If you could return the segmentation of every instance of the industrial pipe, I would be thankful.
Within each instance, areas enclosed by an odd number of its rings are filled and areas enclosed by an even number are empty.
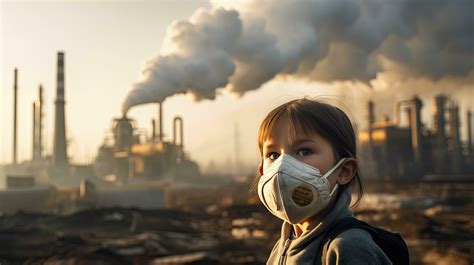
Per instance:
[[[159,138],[160,142],[163,142],[163,125],[162,127],[163,122],[162,121],[163,115],[162,104],[164,103],[160,102],[162,103],[158,103],[158,119],[159,131],[158,129],[159,134]]]
[[[445,143],[446,141],[445,126],[445,106],[447,98],[446,97],[442,95],[437,95],[434,102],[435,112],[435,116],[436,134],[438,135],[438,139],[440,143]]]
[[[460,134],[459,129],[460,125],[459,120],[459,109],[455,102],[451,101],[450,108],[448,109],[449,117],[448,126],[449,124],[449,135],[451,139],[451,147],[450,145],[452,151],[451,160],[452,171],[459,174],[461,172],[462,164],[462,151],[460,141]]]
[[[17,162],[17,102],[18,104],[17,97],[18,92],[17,83],[17,79],[18,71],[16,67],[14,70],[14,101],[13,120],[13,164],[16,164]]]
[[[156,136],[156,123],[155,119],[152,119],[152,135],[151,139],[154,140]]]
[[[438,174],[446,173],[447,169],[448,162],[447,145],[447,139],[445,129],[445,108],[447,97],[443,95],[437,95],[434,100],[434,108],[435,112],[434,116],[435,126],[435,149],[434,172]]]
[[[395,104],[395,121],[393,122],[399,126],[401,126],[401,121],[400,116],[401,107],[407,105],[409,105],[413,103],[413,99],[409,99],[411,100],[406,100],[400,101]]]
[[[177,123],[179,120],[180,125],[180,129],[179,127],[180,133],[180,139],[179,146],[183,147],[183,121],[181,117],[176,117],[174,118],[173,127],[173,142],[176,146],[177,145],[176,132]]]
[[[409,123],[411,135],[411,143],[412,149],[414,153],[416,161],[420,163],[422,162],[422,146],[421,141],[422,143],[421,126],[422,128],[421,121],[421,114],[422,102],[416,95],[413,99],[401,101],[396,103],[395,118],[395,124],[401,127],[401,121],[400,117],[401,113],[401,107],[406,106],[408,107],[408,111]]]
[[[472,153],[472,113],[469,109],[467,112],[467,125],[468,143],[468,154],[471,155]]]
[[[371,100],[370,99],[367,106],[368,110],[368,141],[369,151],[371,154],[372,150],[372,137],[373,125],[375,121],[375,113],[374,108],[375,110],[374,102]]]
[[[33,105],[33,118],[32,143],[32,161],[38,160],[37,159],[37,110],[36,101],[34,101],[32,107]]]
[[[43,143],[42,139],[43,135],[42,136],[43,126],[43,88],[41,84],[40,83],[38,94],[39,92],[39,97],[38,116],[37,114],[38,120],[38,143],[37,141],[38,147],[38,155],[40,159],[42,158],[43,150]]]

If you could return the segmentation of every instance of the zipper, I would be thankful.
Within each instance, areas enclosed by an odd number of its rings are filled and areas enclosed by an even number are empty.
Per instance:
[[[287,238],[284,244],[283,251],[279,261],[279,265],[285,265],[286,263],[287,251],[291,242],[291,239]]]

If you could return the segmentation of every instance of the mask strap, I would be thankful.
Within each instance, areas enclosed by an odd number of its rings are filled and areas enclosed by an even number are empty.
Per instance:
[[[342,158],[336,165],[327,172],[326,173],[323,177],[324,178],[326,178],[333,173],[333,171],[337,169],[346,159],[347,158]]]
[[[335,192],[338,187],[338,184],[337,181],[333,189],[330,194],[331,198],[334,192]]]

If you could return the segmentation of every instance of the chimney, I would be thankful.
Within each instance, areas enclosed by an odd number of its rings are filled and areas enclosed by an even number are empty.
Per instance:
[[[33,105],[33,118],[32,137],[32,161],[36,161],[37,159],[37,106],[36,101],[34,101],[32,107]]]
[[[55,128],[54,135],[53,164],[56,176],[63,176],[68,175],[68,167],[69,169],[67,153],[66,133],[65,110],[65,89],[64,66],[64,52],[58,52],[57,65],[57,85],[55,107]]]
[[[14,70],[14,88],[13,86],[14,92],[14,101],[13,120],[13,164],[17,164],[17,102],[18,104],[17,97],[18,92],[17,83],[17,79],[18,71],[16,67]]]
[[[446,96],[442,95],[435,96],[434,105],[434,120],[435,144],[435,150],[434,159],[435,157],[434,166],[434,173],[441,174],[446,173],[447,165],[447,142],[445,128],[445,105],[447,100]]]
[[[423,140],[421,131],[422,127],[421,120],[421,109],[423,105],[421,101],[418,97],[414,97],[412,101],[409,121],[410,125],[412,144],[413,152],[414,150],[415,159],[418,163],[422,163],[422,146],[423,148],[422,140]]]
[[[38,116],[37,124],[38,122],[38,142],[37,140],[38,148],[38,156],[41,160],[43,152],[43,143],[42,139],[43,135],[42,136],[43,128],[43,89],[42,85],[39,85],[38,94],[39,92],[38,98],[39,96],[38,102],[39,102],[37,118]]]
[[[371,99],[368,103],[367,107],[368,109],[368,142],[369,146],[371,145],[372,141],[372,137],[373,125],[375,121],[375,114],[374,107],[374,103]]]
[[[467,112],[467,130],[468,148],[468,154],[471,155],[472,155],[472,113],[469,109]]]
[[[447,98],[443,95],[437,95],[435,99],[434,105],[435,115],[434,113],[435,121],[434,119],[435,131],[437,136],[438,142],[438,144],[443,144],[446,142],[445,123],[445,106]]]
[[[181,117],[175,117],[173,123],[173,143],[176,145],[178,145],[177,142],[177,124],[179,121],[179,130],[180,134],[179,145],[181,148],[183,148],[183,121]]]
[[[33,104],[33,144],[32,159],[33,161],[41,159],[42,155],[42,111],[43,99],[42,95],[43,93],[43,89],[41,85],[40,84],[38,91],[38,100],[34,101]]]
[[[400,127],[404,127],[409,128],[412,126],[411,122],[412,108],[405,108],[404,111],[404,121],[402,125],[401,121],[400,119],[398,126]]]
[[[374,103],[371,99],[368,103],[367,108],[368,106],[368,126],[369,128],[372,127],[372,126],[375,121],[375,112],[374,107],[375,109]]]
[[[159,102],[161,103],[158,103],[158,127],[159,125],[158,131],[159,135],[158,135],[160,142],[163,142],[163,134],[162,117],[163,119],[162,111],[163,113],[162,106],[163,102]]]
[[[448,121],[449,129],[449,139],[450,137],[448,149],[451,153],[450,157],[451,159],[451,168],[454,173],[461,173],[462,163],[462,151],[460,141],[460,134],[459,127],[460,129],[459,114],[459,109],[455,102],[451,102],[449,110],[449,123]]]
[[[156,135],[156,123],[155,119],[152,119],[152,135],[151,137],[152,141],[155,139]]]

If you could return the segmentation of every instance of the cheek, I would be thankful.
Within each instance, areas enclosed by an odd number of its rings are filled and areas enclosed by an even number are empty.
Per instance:
[[[262,165],[262,174],[265,174],[266,169],[270,166],[271,163],[268,161],[268,159],[261,158],[263,159],[262,162],[263,160]]]
[[[333,159],[330,155],[324,154],[316,154],[305,158],[306,162],[305,160],[302,161],[313,166],[319,169],[322,175],[323,175],[330,169],[332,165]]]
[[[261,167],[258,169],[262,170],[260,172],[260,174],[264,175],[262,174],[265,174],[265,170],[268,166],[268,162],[264,160],[266,160],[266,159],[262,157],[262,162],[261,162],[259,167]]]

